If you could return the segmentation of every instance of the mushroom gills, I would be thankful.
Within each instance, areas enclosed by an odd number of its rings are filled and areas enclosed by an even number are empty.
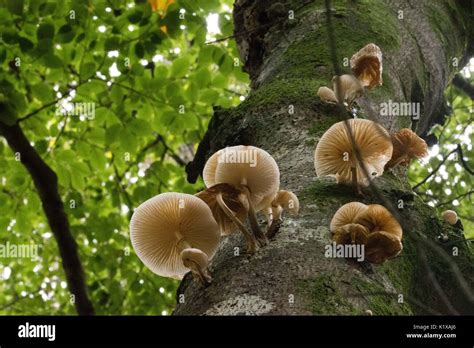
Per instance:
[[[392,258],[398,255],[401,251],[403,247],[401,242],[399,238],[392,234],[388,233],[384,231],[377,231],[379,232],[374,232],[369,235],[367,242],[365,246],[365,257],[367,261],[378,264],[382,263],[388,259]]]

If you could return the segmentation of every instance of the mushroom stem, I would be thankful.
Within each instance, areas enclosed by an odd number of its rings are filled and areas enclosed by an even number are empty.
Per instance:
[[[392,169],[396,167],[401,163],[406,160],[407,156],[405,155],[399,157],[395,163],[391,164],[391,167]]]
[[[247,242],[247,253],[251,254],[255,253],[256,249],[256,242],[255,238],[252,233],[250,233],[243,223],[238,219],[224,201],[220,191],[216,196],[216,200],[219,205],[223,211],[240,230],[244,235]]]
[[[282,215],[283,209],[280,205],[277,207],[277,211],[276,216],[277,214],[276,218],[273,213],[273,209],[272,208],[272,213],[270,215],[270,219],[266,233],[266,237],[271,240],[278,232],[283,222]]]
[[[208,262],[208,257],[205,253],[198,249],[192,248],[186,248],[181,252],[181,256],[184,266],[190,269],[195,279],[201,284],[206,287],[212,282],[212,278],[207,268]]]
[[[249,204],[249,209],[248,216],[250,224],[251,229],[259,246],[262,247],[268,244],[268,240],[266,236],[262,231],[259,226],[257,218],[256,213],[251,197],[248,187],[244,185],[242,185],[242,191],[244,192],[247,197]]]
[[[356,191],[358,195],[362,195],[362,190],[361,192],[360,186],[357,179],[357,172],[356,167],[351,167],[352,178],[352,182],[353,186]]]

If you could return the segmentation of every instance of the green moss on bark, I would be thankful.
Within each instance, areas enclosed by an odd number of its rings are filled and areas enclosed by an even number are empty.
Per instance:
[[[301,282],[298,286],[304,297],[308,299],[310,308],[313,314],[318,315],[334,315],[334,313],[343,314],[354,314],[355,310],[354,306],[348,301],[346,295],[343,294],[338,284],[334,280],[331,274],[320,274],[317,278],[308,280]]]

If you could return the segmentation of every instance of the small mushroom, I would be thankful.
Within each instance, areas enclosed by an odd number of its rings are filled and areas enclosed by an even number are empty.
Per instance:
[[[337,100],[341,103],[346,102],[350,107],[355,99],[359,97],[363,94],[363,87],[359,80],[353,75],[346,74],[339,76],[334,76],[332,80],[334,93]]]
[[[318,177],[325,176],[334,176],[338,183],[352,183],[359,193],[360,191],[359,185],[368,186],[371,179],[383,174],[385,164],[390,160],[392,153],[392,143],[388,133],[383,127],[376,123],[369,120],[361,119],[350,119],[350,120],[338,122],[331,126],[322,136],[317,145],[315,152],[315,169]],[[345,121],[350,128],[352,136],[359,151],[362,163],[359,162],[354,148]],[[364,166],[367,172],[369,177],[366,176],[362,166]]]
[[[249,203],[249,209],[248,216],[253,234],[260,246],[266,245],[268,241],[265,235],[260,229],[256,215],[256,207],[267,197],[275,195],[278,190],[280,182],[280,175],[278,167],[272,156],[262,149],[252,146],[246,146],[240,145],[222,149],[211,156],[208,160],[203,171],[203,177],[206,187],[211,187],[220,183],[226,183],[232,185],[246,195]]]
[[[337,103],[337,99],[335,94],[334,91],[327,87],[323,86],[318,89],[317,94],[324,102],[331,103]]]
[[[442,219],[446,222],[451,225],[455,225],[458,221],[458,217],[456,212],[452,210],[446,210],[442,212]]]
[[[200,199],[194,196],[187,194],[169,192],[160,194],[144,202],[135,210],[130,223],[130,233],[132,245],[141,261],[153,272],[161,276],[181,279],[190,269],[195,278],[204,285],[210,284],[211,278],[207,269],[207,264],[217,249],[220,238],[219,228],[209,207]]]
[[[269,217],[268,221],[268,225],[266,233],[267,238],[270,239],[274,237],[280,228],[283,221],[283,215],[284,211],[288,211],[292,215],[297,215],[299,211],[299,201],[296,195],[292,192],[284,190],[280,190],[275,196],[271,203],[267,208],[267,213]]]
[[[382,85],[383,82],[382,77],[382,54],[381,50],[377,45],[370,43],[365,46],[352,56],[350,60],[350,66],[354,74],[361,82],[361,84],[369,89]]]
[[[368,309],[365,311],[365,314],[369,316],[373,316],[373,314],[372,310]]]
[[[393,150],[392,157],[385,167],[392,168],[401,165],[405,166],[409,165],[410,161],[414,159],[424,157],[428,155],[428,148],[426,142],[410,129],[404,128],[392,134],[391,133],[391,138],[393,146]]]
[[[364,244],[367,242],[368,234],[367,228],[359,224],[353,223],[358,215],[368,209],[365,204],[358,202],[351,202],[344,205],[337,210],[332,219],[330,225],[330,230],[333,235],[333,240],[338,244]]]
[[[221,235],[228,235],[232,233],[238,228],[244,235],[246,239],[249,253],[254,253],[256,249],[255,239],[251,233],[248,230],[244,223],[247,217],[249,209],[249,203],[246,195],[232,185],[223,183],[215,185],[200,192],[195,195],[204,201],[210,208],[213,214],[214,218],[218,224],[220,229]]]
[[[369,230],[369,234],[365,248],[365,257],[370,262],[377,263],[381,263],[390,258],[397,256],[402,251],[402,243],[401,243],[403,232],[401,227],[397,220],[392,215],[384,206],[377,204],[372,204],[367,206],[367,210],[363,211],[356,217],[354,222],[364,226]]]

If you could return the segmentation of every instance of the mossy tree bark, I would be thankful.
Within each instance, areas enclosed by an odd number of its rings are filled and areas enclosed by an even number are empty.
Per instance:
[[[214,152],[226,146],[245,144],[261,147],[273,155],[281,170],[281,187],[295,192],[300,198],[301,210],[298,218],[287,218],[276,238],[254,255],[246,255],[243,236],[236,234],[224,239],[210,266],[214,282],[204,290],[187,274],[178,290],[176,315],[233,314],[362,314],[369,309],[376,315],[397,314],[474,313],[472,289],[474,272],[471,252],[466,243],[442,244],[436,238],[446,233],[451,241],[462,240],[462,231],[439,220],[433,209],[426,205],[410,188],[404,171],[387,172],[374,182],[386,200],[398,208],[401,199],[404,207],[397,211],[405,224],[402,255],[381,265],[372,265],[325,257],[325,246],[331,243],[329,223],[336,210],[345,203],[357,200],[367,203],[382,203],[379,196],[368,190],[363,198],[358,197],[351,187],[336,185],[333,180],[316,177],[313,162],[315,145],[326,129],[339,120],[336,106],[322,103],[316,95],[319,86],[328,86],[334,73],[328,39],[324,1],[287,1],[279,3],[269,0],[237,0],[234,6],[235,35],[246,70],[251,76],[253,90],[249,98],[238,107],[230,110],[216,109],[207,133],[200,145],[194,161],[187,166],[188,179],[193,182],[201,172],[206,159]],[[469,1],[332,1],[331,11],[338,62],[348,74],[351,68],[343,65],[344,60],[371,41],[381,47],[384,57],[384,84],[357,101],[361,108],[359,115],[379,122],[391,131],[404,127],[411,127],[432,143],[428,133],[434,123],[443,121],[445,114],[444,90],[456,71],[473,51],[472,6]],[[409,117],[381,117],[379,113],[380,103],[389,102],[416,102],[422,105],[421,119],[413,121]],[[459,252],[453,256],[454,245]]]

